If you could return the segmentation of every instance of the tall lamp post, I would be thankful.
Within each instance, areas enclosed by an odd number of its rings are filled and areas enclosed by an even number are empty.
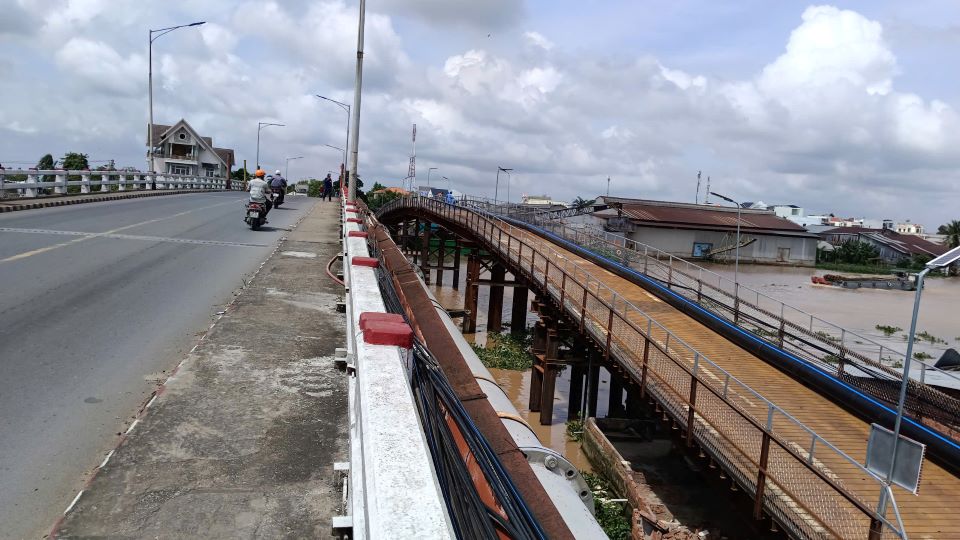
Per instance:
[[[441,176],[442,179],[447,181],[448,189],[447,188],[448,193],[451,192],[451,187],[450,180],[448,177],[444,176]]]
[[[351,159],[348,198],[348,202],[355,202],[356,198],[358,165],[359,125],[360,116],[364,46],[365,14],[365,0],[360,0],[359,9],[358,38],[355,80],[354,101],[351,109],[352,123],[350,133],[350,142],[349,147]]]
[[[279,126],[283,128],[284,124],[263,122],[262,122],[258,122],[257,144],[256,151],[256,165],[257,169],[261,169],[259,160],[260,138],[260,132],[264,127],[269,126]]]
[[[347,116],[347,121],[345,137],[345,145],[343,150],[344,154],[343,163],[344,171],[347,167],[346,150],[349,146],[350,121],[351,119],[351,105],[316,94],[315,97],[336,104],[346,112]]]
[[[295,157],[289,157],[285,159],[285,165],[284,178],[287,178],[289,182],[288,174],[289,168],[289,162],[292,160],[302,159],[305,156],[299,156]]]
[[[510,168],[505,168],[498,166],[496,183],[495,186],[495,192],[494,203],[496,203],[498,199],[498,193],[499,177],[500,171],[508,174],[514,169]]]
[[[154,173],[155,165],[154,161],[155,153],[153,134],[154,117],[153,112],[152,64],[152,45],[155,40],[168,33],[180,28],[198,26],[205,24],[205,20],[197,22],[154,30],[150,29],[148,37],[149,37],[148,53],[149,59],[148,77],[149,95],[149,124],[148,128],[149,160],[149,171]]]
[[[737,208],[737,228],[736,239],[735,262],[735,288],[739,287],[738,278],[739,252],[741,241],[741,214],[742,206],[734,200],[730,198],[715,192],[709,192],[713,195],[721,199],[734,204]]]
[[[438,168],[436,167],[432,167],[428,168],[428,187],[430,187],[431,186],[430,177],[432,170],[438,170]]]
[[[344,160],[344,167],[346,167],[345,162],[346,164],[346,150],[343,148],[338,147],[328,144],[324,144],[324,146],[337,150],[341,152],[342,152]]]
[[[925,264],[925,268],[916,276],[916,291],[910,329],[908,336],[908,343],[904,360],[902,378],[896,417],[893,432],[893,447],[890,466],[885,479],[887,486],[891,484],[897,460],[897,449],[900,437],[901,424],[904,412],[905,402],[910,374],[910,366],[913,356],[913,348],[915,340],[915,334],[924,279],[931,270],[947,268],[960,260],[960,247],[957,247]],[[884,498],[882,512],[886,511],[887,498]]]

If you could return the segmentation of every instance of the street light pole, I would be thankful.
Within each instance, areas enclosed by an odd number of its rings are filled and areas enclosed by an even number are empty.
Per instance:
[[[186,27],[199,26],[205,24],[205,20],[193,23],[164,28],[155,30],[149,29],[148,34],[148,56],[149,60],[148,75],[149,113],[148,138],[149,172],[155,172],[155,164],[154,160],[155,156],[153,133],[154,118],[153,111],[152,67],[152,43],[161,36],[180,28]],[[158,35],[154,36],[155,32]]]
[[[430,187],[431,186],[430,177],[432,170],[438,170],[438,168],[436,167],[432,167],[428,168],[428,187]]]
[[[444,180],[447,180],[448,188],[448,193],[451,192],[451,187],[450,180],[448,177],[444,176],[440,177]]]
[[[355,202],[356,198],[357,170],[359,135],[359,120],[361,105],[362,73],[363,60],[365,15],[365,0],[360,0],[359,13],[357,59],[356,66],[354,100],[352,111],[352,128],[350,132],[351,141],[348,147],[351,153],[351,166],[348,198],[348,202]]]
[[[737,202],[730,198],[715,192],[709,192],[713,195],[733,204],[737,207],[737,228],[736,237],[735,260],[735,287],[739,286],[738,279],[739,251],[741,241],[741,214],[742,206]]]
[[[494,203],[498,202],[498,194],[499,176],[500,172],[506,172],[509,176],[509,172],[513,170],[512,168],[505,168],[498,166],[496,183],[495,184],[495,192]]]
[[[284,178],[288,178],[287,179],[289,183],[289,177],[288,173],[289,169],[289,162],[292,160],[302,159],[305,156],[300,156],[296,157],[290,157],[286,158],[285,169],[284,174]]]
[[[347,171],[347,159],[346,154],[349,147],[350,124],[351,118],[351,109],[350,105],[315,93],[315,97],[335,104],[344,109],[347,114],[347,123],[346,127],[343,163],[344,171]]]
[[[327,144],[324,144],[324,146],[341,151],[343,154],[344,162],[344,166],[345,168],[346,158],[346,150],[342,148]]]
[[[924,278],[931,270],[946,268],[960,260],[960,246],[926,263],[925,268],[916,276],[916,291],[905,359],[904,358],[901,385],[896,416],[893,433],[893,447],[889,470],[886,475],[885,481],[887,485],[891,485],[893,473],[896,465],[901,426],[910,375],[910,366],[913,356],[913,349]],[[881,511],[885,514],[887,502],[886,495],[883,496]]]
[[[284,124],[275,123],[259,122],[258,123],[257,141],[256,154],[256,166],[258,170],[261,169],[259,160],[260,138],[260,132],[263,127],[270,126],[279,126],[283,128]]]

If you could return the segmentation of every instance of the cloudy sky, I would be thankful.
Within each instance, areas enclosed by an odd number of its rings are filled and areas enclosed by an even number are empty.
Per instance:
[[[934,228],[947,219],[960,219],[960,145],[957,52],[960,45],[960,6],[953,0],[854,0],[822,5],[783,0],[370,0],[367,4],[366,48],[360,142],[360,176],[397,186],[407,170],[411,124],[417,123],[418,178],[425,185],[429,166],[463,192],[492,196],[497,165],[512,168],[511,196],[541,192],[563,200],[604,193],[609,175],[612,194],[693,202],[698,169],[711,178],[713,190],[744,200],[800,204],[809,210],[875,218],[912,219]],[[219,146],[236,148],[239,158],[253,161],[258,120],[285,123],[263,130],[262,163],[280,169],[285,157],[306,156],[291,163],[290,177],[322,175],[339,165],[339,153],[322,145],[344,145],[346,116],[340,108],[312,97],[317,93],[352,103],[357,4],[336,0],[233,1],[228,0],[0,0],[0,163],[36,162],[43,153],[85,152],[94,160],[115,159],[120,166],[143,167],[147,98],[147,29],[204,20],[208,24],[165,35],[154,44],[156,122],[171,123],[182,117]]]

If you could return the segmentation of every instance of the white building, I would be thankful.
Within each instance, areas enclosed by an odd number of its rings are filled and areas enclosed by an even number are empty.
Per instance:
[[[924,227],[920,224],[912,223],[908,220],[904,223],[897,223],[895,227],[895,231],[901,234],[920,235],[924,234]]]
[[[200,136],[185,120],[181,120],[172,126],[152,124],[154,149],[154,169],[157,173],[188,175],[222,178],[228,178],[234,162],[234,153],[233,149],[214,148],[210,137]],[[147,147],[150,140],[148,132]],[[150,157],[148,152],[148,163]]]

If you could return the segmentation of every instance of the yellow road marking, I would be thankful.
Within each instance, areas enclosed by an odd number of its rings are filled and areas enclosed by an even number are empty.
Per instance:
[[[227,204],[237,204],[234,200],[198,208],[171,215],[145,221],[99,233],[95,233],[66,242],[45,247],[17,254],[0,260],[0,263],[10,262],[23,259],[92,239],[120,232],[128,229],[182,216],[199,210],[203,210]]]

